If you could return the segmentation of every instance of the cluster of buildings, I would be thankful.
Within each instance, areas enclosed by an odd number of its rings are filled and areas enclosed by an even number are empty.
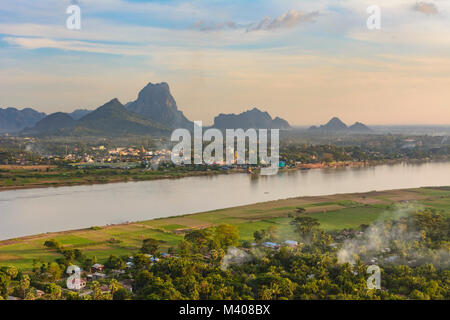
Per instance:
[[[91,148],[92,153],[85,153],[82,155],[74,153],[70,153],[65,156],[63,160],[76,162],[80,165],[101,165],[109,167],[115,167],[109,164],[122,163],[127,163],[146,162],[150,163],[154,162],[169,161],[171,156],[171,151],[167,149],[147,150],[143,147],[138,148],[134,147],[117,147],[108,149],[102,145],[100,146]]]
[[[133,292],[132,285],[134,280],[128,276],[123,275],[129,274],[126,270],[116,269],[109,270],[106,272],[104,265],[97,263],[90,267],[89,271],[82,273],[85,277],[77,280],[76,286],[72,286],[72,290],[80,293],[81,296],[93,294],[91,289],[86,290],[86,287],[88,283],[93,281],[97,281],[101,282],[100,289],[103,293],[109,293],[110,289],[108,285],[103,281],[112,278],[121,279],[118,281],[121,286],[126,289],[131,293]],[[134,267],[134,256],[129,256],[126,265],[126,269],[130,269]],[[160,259],[149,254],[143,254],[152,262],[150,264],[157,263]],[[161,253],[161,259],[166,259],[171,257],[171,255],[167,253]]]

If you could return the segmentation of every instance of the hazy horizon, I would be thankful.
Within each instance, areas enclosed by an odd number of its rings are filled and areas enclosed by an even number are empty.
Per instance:
[[[381,9],[381,30],[369,30],[366,25],[369,15],[366,10],[374,2],[363,0],[310,0],[212,1],[102,0],[76,1],[44,0],[40,1],[24,0],[19,3],[3,1],[0,13],[0,107],[33,108],[42,112],[70,112],[76,109],[94,109],[116,97],[124,104],[137,98],[138,92],[148,83],[167,82],[180,110],[191,120],[201,120],[208,125],[218,113],[240,113],[254,107],[285,119],[293,126],[322,125],[335,115],[349,125],[357,121],[370,125],[449,125],[450,49],[449,1],[423,1],[381,0],[376,3]],[[66,25],[66,9],[72,3],[81,7],[81,30],[67,30]]]

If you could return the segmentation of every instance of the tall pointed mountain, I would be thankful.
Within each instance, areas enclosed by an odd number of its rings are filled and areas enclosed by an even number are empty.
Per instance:
[[[156,84],[149,83],[139,92],[137,100],[126,104],[126,108],[130,111],[138,114],[148,119],[153,120],[171,128],[193,128],[193,122],[189,121],[178,108],[175,100],[171,94],[168,84],[164,82]]]
[[[214,127],[221,129],[235,129],[239,128],[246,129],[252,128],[259,129],[265,128],[270,129],[289,129],[290,127],[289,123],[285,120],[278,117],[277,116],[274,120],[267,112],[263,112],[256,108],[252,108],[254,109],[238,114],[219,114],[214,120]]]

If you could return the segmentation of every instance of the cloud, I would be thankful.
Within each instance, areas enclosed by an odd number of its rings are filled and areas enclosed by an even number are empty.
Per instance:
[[[218,31],[227,29],[231,29],[231,30],[239,28],[240,26],[236,23],[232,21],[229,21],[221,23],[208,22],[201,20],[203,21],[196,21],[194,24],[194,29],[201,31]]]
[[[276,18],[266,17],[257,23],[242,24],[231,21],[221,22],[216,22],[196,21],[193,28],[200,31],[218,31],[225,30],[246,29],[247,32],[262,30],[271,30],[283,28],[293,28],[302,23],[310,22],[314,22],[314,18],[319,16],[318,10],[310,13],[292,9]]]
[[[437,8],[433,3],[419,2],[413,6],[413,10],[428,15],[436,15],[439,13]]]
[[[146,47],[139,51],[135,47],[101,44],[84,41],[70,40],[57,40],[49,38],[40,38],[18,37],[4,37],[3,41],[11,45],[19,46],[20,47],[31,50],[44,48],[48,48],[72,51],[87,52],[109,54],[116,54],[137,55],[142,54],[150,48]]]
[[[263,30],[271,30],[283,28],[292,28],[302,23],[310,22],[314,22],[314,18],[318,17],[319,15],[318,11],[307,13],[292,9],[291,10],[274,19],[269,17],[266,17],[260,21],[257,25],[250,26],[247,30],[248,32],[252,31]]]

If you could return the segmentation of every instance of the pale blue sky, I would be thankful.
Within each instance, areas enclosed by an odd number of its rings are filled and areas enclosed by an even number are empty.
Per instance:
[[[0,0],[0,106],[31,107],[47,112],[70,111],[76,108],[94,108],[116,96],[124,103],[136,98],[138,91],[149,82],[168,82],[179,106],[190,119],[210,123],[218,112],[239,112],[254,107],[269,111],[272,115],[284,117],[293,124],[318,124],[337,114],[346,122],[362,121],[370,124],[393,123],[450,123],[449,93],[450,81],[450,1],[362,0],[245,0],[156,1],[152,0]],[[71,31],[66,28],[66,8],[72,3],[78,3],[81,9],[81,31]],[[366,28],[367,7],[376,2],[382,9],[381,30],[371,31]]]

